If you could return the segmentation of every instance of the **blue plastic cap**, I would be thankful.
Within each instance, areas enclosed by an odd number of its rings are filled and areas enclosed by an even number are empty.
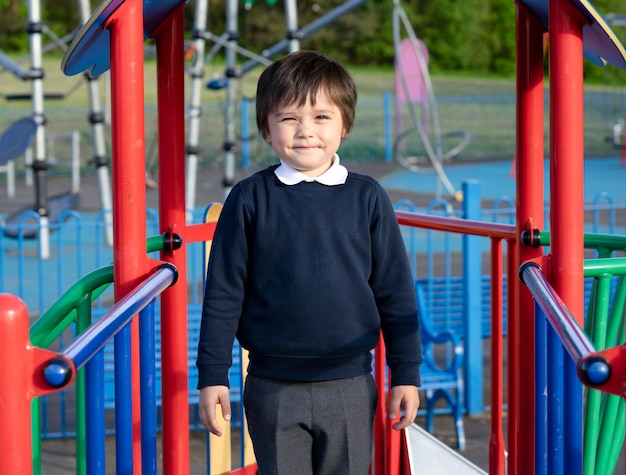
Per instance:
[[[580,368],[583,381],[595,386],[599,386],[607,382],[611,374],[611,368],[609,364],[605,359],[605,358],[599,355],[593,355],[583,360]]]
[[[61,358],[53,358],[47,365],[44,370],[44,378],[49,385],[56,388],[61,387],[68,383],[71,379],[72,373],[72,367],[67,361]]]
[[[604,362],[598,361],[594,362],[588,367],[587,372],[588,379],[592,384],[596,385],[600,385],[606,382],[610,375],[610,370],[608,365]]]

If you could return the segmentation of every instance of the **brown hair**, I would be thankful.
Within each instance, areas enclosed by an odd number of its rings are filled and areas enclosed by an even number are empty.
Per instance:
[[[322,91],[328,95],[329,100],[340,109],[345,133],[349,133],[354,124],[357,95],[356,86],[352,77],[342,65],[323,54],[313,51],[298,51],[289,54],[266,68],[259,78],[256,96],[256,116],[258,129],[265,138],[269,133],[268,118],[269,114],[277,110],[283,105],[295,103],[299,107],[305,104],[308,98],[314,103],[318,93]]]

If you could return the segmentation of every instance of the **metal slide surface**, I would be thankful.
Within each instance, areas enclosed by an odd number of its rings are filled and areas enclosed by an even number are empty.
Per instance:
[[[487,475],[487,473],[471,462],[463,457],[457,452],[433,436],[425,430],[416,424],[413,424],[405,430],[411,475],[474,475],[476,474]]]

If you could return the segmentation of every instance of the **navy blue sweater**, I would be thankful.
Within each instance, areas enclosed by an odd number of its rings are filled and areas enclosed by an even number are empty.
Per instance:
[[[210,385],[227,385],[234,337],[250,353],[249,375],[289,381],[318,381],[352,377],[371,372],[371,351],[376,345],[382,328],[393,385],[419,385],[419,366],[422,356],[414,286],[405,248],[391,203],[381,186],[370,177],[349,172],[345,185],[329,186],[310,181],[288,186],[279,181],[272,166],[238,183],[229,194],[219,219],[211,249],[205,290],[197,364],[199,372],[198,388]]]

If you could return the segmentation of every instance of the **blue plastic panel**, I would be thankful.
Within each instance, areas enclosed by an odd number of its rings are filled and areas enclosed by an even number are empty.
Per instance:
[[[62,71],[69,76],[76,75],[88,71],[94,76],[98,76],[110,69],[110,32],[104,26],[107,21],[125,0],[104,0],[97,8],[87,22],[82,26],[65,53],[61,66]],[[163,20],[184,0],[143,0],[144,28],[144,40],[149,37]]]
[[[583,26],[583,50],[584,57],[593,63],[602,66],[609,63],[617,67],[626,68],[626,51],[618,38],[601,16],[595,9],[591,3],[585,0],[570,0],[571,3],[588,18],[590,24]],[[548,11],[549,0],[519,0],[525,5],[549,28]]]

